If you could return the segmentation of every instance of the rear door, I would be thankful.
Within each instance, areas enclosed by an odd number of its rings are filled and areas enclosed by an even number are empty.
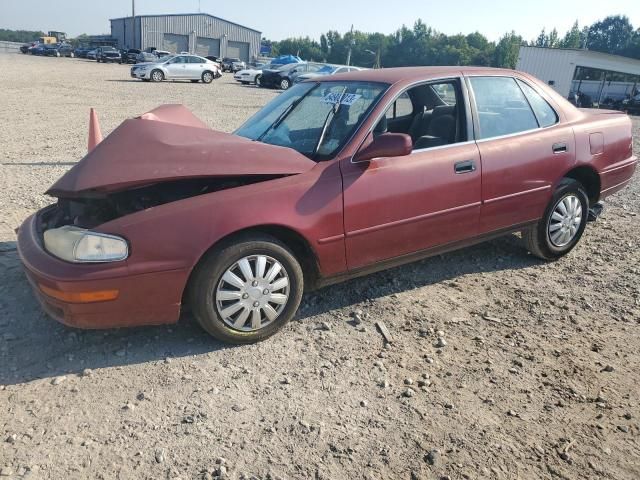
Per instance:
[[[473,102],[474,124],[475,135],[482,162],[482,207],[480,221],[480,234],[509,228],[540,219],[550,199],[554,185],[575,161],[575,144],[572,129],[562,122],[558,112],[541,93],[524,79],[508,76],[467,76]]]
[[[189,79],[201,79],[204,68],[204,64],[207,62],[202,57],[196,56],[191,56],[187,58],[189,63],[188,63],[186,68],[187,70],[187,75]]]

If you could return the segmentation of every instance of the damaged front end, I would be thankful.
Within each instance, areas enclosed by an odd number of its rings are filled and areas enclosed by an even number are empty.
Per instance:
[[[290,149],[254,142],[238,136],[211,130],[182,105],[165,105],[135,119],[127,120],[102,141],[95,112],[91,111],[90,151],[84,158],[57,181],[46,193],[59,199],[57,204],[40,212],[38,216],[38,229],[41,241],[48,252],[61,259],[72,262],[107,262],[123,260],[128,257],[128,246],[124,238],[90,231],[103,224],[134,213],[192,197],[266,181],[307,171],[316,163]]]
[[[40,223],[43,231],[69,225],[90,229],[110,221],[133,213],[184,199],[228,189],[265,181],[281,177],[273,175],[255,175],[234,177],[185,179],[163,182],[110,193],[86,192],[81,196],[68,198],[64,197],[59,198],[55,207],[42,213]]]

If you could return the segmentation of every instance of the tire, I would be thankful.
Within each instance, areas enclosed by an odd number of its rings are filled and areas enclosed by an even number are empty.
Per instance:
[[[290,89],[291,84],[290,80],[288,78],[284,78],[280,80],[279,86],[281,90],[287,90],[289,87]]]
[[[209,84],[213,81],[214,77],[214,76],[213,72],[209,71],[204,71],[201,78],[204,84]]]
[[[254,82],[256,86],[261,86],[261,75],[259,74],[257,75],[256,76]]]
[[[543,217],[537,224],[523,231],[522,236],[527,249],[535,256],[544,260],[555,260],[569,253],[578,243],[586,227],[589,208],[589,200],[582,184],[575,180],[565,177],[559,184],[555,191],[549,204],[545,210]],[[566,217],[562,212],[562,207],[569,212]],[[574,208],[567,208],[567,205],[574,205]]]
[[[196,267],[190,281],[189,302],[196,319],[203,329],[216,338],[224,342],[236,344],[254,343],[270,337],[283,327],[296,313],[303,293],[303,273],[300,265],[289,248],[274,237],[260,234],[240,236],[234,241],[216,247],[205,256]],[[250,273],[258,278],[250,283],[240,269],[239,262],[248,258]],[[241,287],[234,286],[223,279],[229,270],[235,272],[237,279],[243,282]],[[266,278],[276,261],[282,268],[272,280]],[[223,294],[240,295],[241,297],[228,300],[220,298],[218,293],[222,290]],[[258,257],[264,258],[265,266],[261,277],[258,272]],[[247,305],[224,317],[221,312],[234,310],[229,306]],[[258,323],[253,324],[255,315],[266,325],[255,328]],[[267,314],[269,306],[277,315],[270,320]],[[285,283],[283,278],[287,279],[287,287],[277,288],[277,282]],[[271,304],[269,300],[273,296],[279,296],[278,302]],[[277,290],[264,295],[270,288],[261,288],[275,286]],[[258,284],[257,279],[262,279],[262,285]],[[264,306],[257,307],[263,301]],[[282,304],[282,297],[287,297]]]
[[[164,75],[162,71],[158,69],[156,69],[152,71],[150,75],[151,81],[156,82],[160,82],[164,80]]]
[[[99,58],[96,59],[97,63],[101,63],[101,59]]]

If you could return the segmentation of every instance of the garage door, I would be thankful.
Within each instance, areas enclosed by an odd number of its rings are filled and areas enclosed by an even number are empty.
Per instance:
[[[163,39],[163,49],[173,53],[188,52],[189,50],[189,43],[187,35],[182,35],[165,33]]]
[[[249,60],[249,43],[229,41],[228,43],[226,56],[232,58],[238,58],[243,61],[248,62]]]
[[[196,55],[205,56],[213,56],[220,57],[220,40],[218,39],[203,37],[197,37],[196,51]]]

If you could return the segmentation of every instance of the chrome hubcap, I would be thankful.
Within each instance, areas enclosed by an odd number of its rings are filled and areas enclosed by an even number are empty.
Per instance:
[[[564,247],[572,241],[581,225],[582,219],[582,208],[580,200],[574,195],[569,195],[564,197],[557,203],[549,220],[548,225],[548,235],[552,244],[557,247]]]
[[[256,331],[272,323],[281,313],[288,301],[290,292],[288,275],[282,264],[272,257],[261,255],[251,255],[241,259],[226,270],[218,284],[215,294],[216,307],[220,316],[227,325],[234,329],[242,331]]]
[[[208,82],[212,80],[212,75],[208,73],[204,75],[204,78],[205,82]]]

